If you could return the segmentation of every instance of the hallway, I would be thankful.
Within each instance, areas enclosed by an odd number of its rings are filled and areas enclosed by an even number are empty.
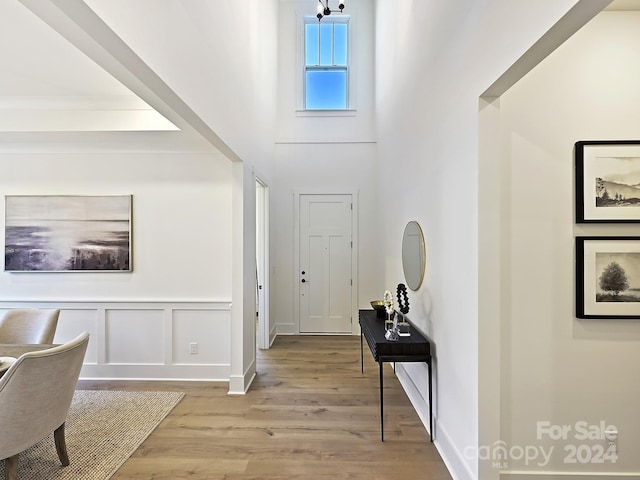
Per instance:
[[[115,475],[113,479],[176,479],[180,478],[237,480],[334,479],[450,479],[449,475],[429,437],[390,368],[385,369],[385,443],[380,442],[378,370],[369,353],[365,350],[365,375],[360,374],[360,349],[358,336],[280,336],[269,351],[258,351],[258,376],[247,396],[227,396],[227,385],[196,382],[81,382],[79,388],[103,388],[135,390],[179,390],[187,393],[185,398]]]

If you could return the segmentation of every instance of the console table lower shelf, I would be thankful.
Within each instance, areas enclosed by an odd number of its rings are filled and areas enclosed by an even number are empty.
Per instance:
[[[383,363],[388,362],[423,362],[427,363],[429,381],[428,386],[429,418],[429,430],[431,443],[433,442],[432,399],[432,375],[431,346],[429,341],[413,328],[410,336],[402,337],[397,341],[389,341],[385,337],[384,319],[377,317],[375,310],[359,310],[359,321],[361,329],[360,343],[361,349],[361,369],[364,374],[363,338],[366,340],[374,359],[379,365],[380,410],[381,422],[381,441],[384,441],[384,410],[383,387]]]

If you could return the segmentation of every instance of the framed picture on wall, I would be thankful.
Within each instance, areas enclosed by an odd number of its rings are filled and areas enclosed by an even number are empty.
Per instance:
[[[131,225],[132,195],[87,196],[73,195],[7,195],[5,199],[5,272],[131,272]]]
[[[576,223],[640,223],[640,140],[623,140],[621,141],[580,141],[575,144],[575,159]]]
[[[640,318],[640,237],[576,237],[576,317],[581,318],[588,318],[635,319]]]

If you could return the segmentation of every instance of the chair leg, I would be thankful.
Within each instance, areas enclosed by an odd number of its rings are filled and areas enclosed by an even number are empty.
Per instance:
[[[64,423],[54,431],[54,437],[56,449],[58,456],[60,461],[63,466],[67,466],[70,464],[68,456],[66,447],[65,434],[65,423]]]
[[[10,457],[5,460],[6,480],[17,480],[18,460],[18,454]]]

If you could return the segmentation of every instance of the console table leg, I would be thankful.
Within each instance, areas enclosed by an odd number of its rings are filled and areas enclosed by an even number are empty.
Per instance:
[[[379,362],[380,374],[380,407],[381,429],[381,441],[384,442],[384,429],[383,396],[383,363],[385,363],[381,361]]]
[[[429,383],[428,388],[429,413],[430,431],[430,441],[433,442],[433,422],[432,417],[433,419],[432,412],[432,376],[431,361],[427,362],[428,368]]]
[[[364,369],[363,352],[363,335],[361,331],[360,338],[361,356],[361,373],[364,373]]]

